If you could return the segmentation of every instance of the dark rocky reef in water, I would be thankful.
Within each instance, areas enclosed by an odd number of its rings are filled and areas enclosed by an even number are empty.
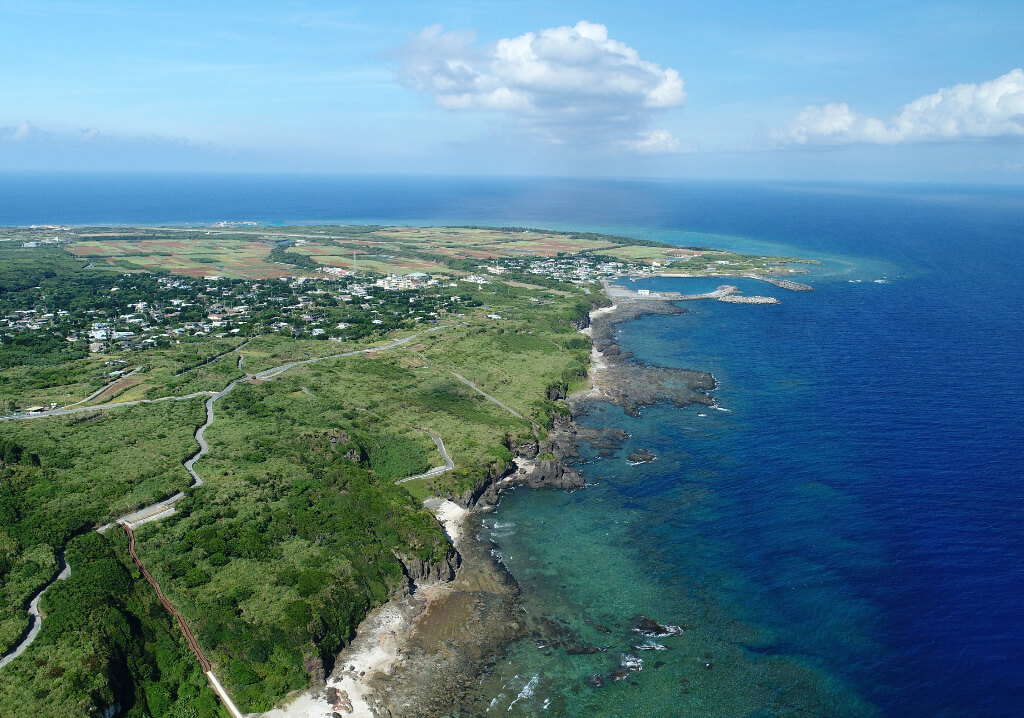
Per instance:
[[[636,619],[633,631],[649,638],[656,638],[683,635],[686,626],[682,627],[676,624],[670,624],[664,625],[659,622],[644,615],[641,615]]]
[[[520,602],[520,589],[510,574],[491,554],[493,543],[477,540],[460,541],[463,560],[455,579],[429,598],[411,630],[399,658],[389,675],[376,678],[371,683],[374,693],[370,703],[376,715],[383,718],[447,716],[462,711],[475,700],[480,675],[487,673],[510,643],[531,633]],[[466,529],[466,536],[475,536],[480,532],[479,517],[469,517]]]
[[[579,426],[577,432],[577,439],[587,443],[592,447],[604,451],[614,451],[621,448],[624,441],[629,438],[630,434],[624,430],[607,427],[595,428],[583,426]]]
[[[600,399],[621,407],[629,415],[638,417],[641,408],[666,401],[680,407],[695,404],[710,406],[715,402],[707,393],[718,386],[710,373],[686,369],[648,365],[634,359],[631,353],[622,350],[616,339],[616,331],[620,324],[648,315],[676,315],[686,313],[686,309],[670,301],[651,301],[619,299],[614,312],[597,316],[592,323],[592,338],[595,349],[600,352],[607,367],[597,372],[595,382],[598,396],[591,392],[574,397],[574,404],[581,399]]]
[[[656,460],[658,457],[647,449],[640,449],[629,454],[627,458],[628,461],[633,464],[637,464],[648,463]]]

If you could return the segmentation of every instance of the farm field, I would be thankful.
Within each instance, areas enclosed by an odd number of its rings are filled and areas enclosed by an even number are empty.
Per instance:
[[[180,227],[120,228],[61,228],[57,230],[2,230],[0,238],[35,240],[56,235],[68,242],[74,256],[110,270],[164,272],[192,277],[221,276],[229,278],[260,279],[319,276],[318,266],[352,270],[354,258],[358,271],[382,274],[407,274],[421,272],[433,275],[456,277],[467,273],[467,263],[580,255],[590,255],[650,266],[656,262],[673,273],[679,267],[705,269],[700,259],[730,261],[735,267],[716,266],[716,273],[735,274],[744,271],[773,271],[786,257],[747,257],[741,263],[733,253],[691,248],[672,247],[625,237],[516,228],[379,226],[282,226],[272,227],[201,229]],[[286,245],[291,262],[270,255],[279,246]],[[294,257],[309,257],[296,265]]]
[[[214,275],[236,278],[262,279],[296,275],[294,270],[266,261],[270,248],[265,242],[217,239],[172,239],[150,240],[94,239],[74,242],[70,249],[76,256],[107,264],[112,267],[138,271],[164,271],[186,276],[199,277]]]
[[[0,715],[12,714],[34,696],[55,695],[62,705],[39,716],[94,713],[117,702],[161,707],[160,715],[195,704],[217,709],[180,636],[128,556],[124,532],[94,530],[113,518],[185,490],[173,514],[137,528],[137,550],[175,607],[184,615],[220,679],[244,711],[262,711],[310,684],[309,660],[328,666],[366,614],[401,589],[409,561],[446,565],[452,545],[422,502],[428,496],[461,499],[512,468],[511,446],[543,438],[567,408],[562,399],[587,377],[591,340],[577,330],[590,309],[608,304],[597,281],[621,273],[651,273],[670,259],[718,275],[775,266],[785,259],[671,247],[626,238],[512,228],[249,227],[240,228],[72,228],[1,230],[0,304],[5,320],[0,375],[0,654],[18,643],[30,622],[25,602],[47,585],[39,606],[46,617],[37,640],[5,668],[0,688]],[[192,487],[182,462],[197,451],[196,431],[207,416],[203,402],[219,392],[205,452],[194,465],[204,483]],[[398,290],[376,281],[382,273],[427,273]],[[431,436],[441,437],[454,467],[420,478],[429,469],[447,465]],[[347,268],[355,252],[358,276],[329,276],[324,267]],[[53,583],[64,554],[74,567],[69,579]]]

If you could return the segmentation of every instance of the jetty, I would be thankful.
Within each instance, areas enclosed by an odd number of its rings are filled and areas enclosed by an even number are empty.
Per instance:
[[[804,284],[785,279],[774,277],[770,277],[757,274],[744,275],[748,278],[763,281],[778,287],[792,291],[813,291],[813,287],[809,285]]]
[[[773,297],[759,296],[742,296],[738,287],[731,285],[721,285],[711,292],[696,294],[683,294],[678,292],[656,291],[641,289],[636,291],[603,280],[606,295],[613,300],[620,299],[647,300],[652,301],[682,301],[715,300],[728,303],[749,304],[780,304],[779,300]]]

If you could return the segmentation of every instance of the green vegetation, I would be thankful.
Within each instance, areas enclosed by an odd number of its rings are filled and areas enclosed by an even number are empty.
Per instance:
[[[321,265],[309,255],[287,251],[287,248],[294,245],[294,242],[285,242],[274,246],[267,256],[268,260],[273,262],[291,265],[297,267],[313,270],[319,269]]]
[[[166,497],[188,486],[191,480],[180,464],[194,449],[193,429],[202,422],[203,411],[200,399],[131,407],[103,413],[91,413],[26,422],[10,422],[0,425],[4,457],[0,464],[0,647],[12,646],[28,624],[23,607],[28,598],[56,573],[56,558],[72,536],[85,532],[124,512]]]
[[[450,544],[421,501],[430,494],[458,498],[510,468],[510,441],[544,432],[586,376],[591,341],[575,329],[592,307],[605,302],[596,281],[679,249],[617,237],[525,229],[380,227],[288,227],[306,239],[281,243],[280,231],[255,228],[176,232],[130,228],[60,231],[68,246],[20,247],[53,235],[36,230],[0,229],[11,241],[0,245],[0,413],[57,403],[83,406],[217,392],[247,374],[314,358],[267,379],[240,383],[216,404],[216,420],[205,434],[212,450],[195,464],[206,483],[188,491],[173,515],[137,528],[137,552],[192,628],[222,681],[245,711],[264,710],[309,681],[307,671],[321,663],[328,669],[367,612],[401,588],[409,563],[439,564],[449,557]],[[102,537],[94,529],[118,516],[187,488],[191,480],[181,463],[198,449],[193,435],[205,416],[203,396],[59,416],[11,418],[0,423],[0,652],[16,644],[29,624],[24,605],[57,574],[62,551],[73,568],[71,578],[50,586],[41,605],[47,616],[37,640],[2,672],[0,715],[16,714],[27,706],[40,715],[80,715],[118,703],[128,716],[215,716],[219,710],[181,636],[128,556],[123,532],[113,527]],[[364,269],[435,274],[399,289],[366,275],[327,278],[317,271],[357,252]],[[443,464],[428,431],[442,436],[456,469],[397,486],[395,481]],[[525,418],[519,418],[459,380],[457,373]],[[383,345],[402,336],[411,340],[386,350]]]
[[[180,631],[160,604],[150,585],[140,577],[134,564],[125,561],[127,542],[123,532],[116,528],[109,539],[93,531],[69,541],[66,558],[74,567],[71,577],[52,586],[43,597],[42,608],[47,617],[29,655],[14,661],[4,669],[0,698],[0,716],[31,715],[43,718],[96,715],[109,706],[119,705],[126,717],[226,716],[207,687],[205,676],[185,644]]]

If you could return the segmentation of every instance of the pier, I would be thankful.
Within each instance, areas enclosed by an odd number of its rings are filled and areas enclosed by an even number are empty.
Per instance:
[[[743,304],[780,304],[779,300],[773,297],[759,296],[742,296],[738,287],[731,285],[722,285],[710,292],[695,294],[684,294],[677,292],[661,292],[641,289],[636,291],[620,286],[611,284],[607,280],[603,281],[606,295],[613,300],[622,299],[657,301],[681,301],[714,300],[730,303]]]

